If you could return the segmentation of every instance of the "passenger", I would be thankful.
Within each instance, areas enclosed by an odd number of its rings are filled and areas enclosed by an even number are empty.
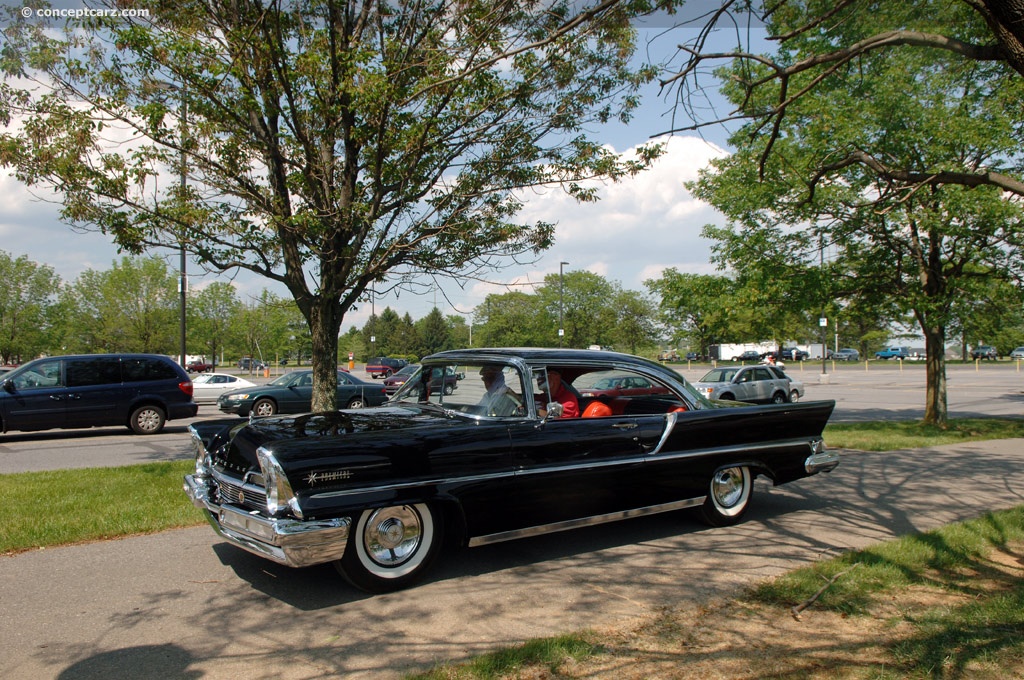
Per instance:
[[[513,390],[507,386],[504,380],[503,370],[500,365],[486,365],[481,368],[479,373],[486,388],[486,392],[479,405],[484,414],[494,416],[510,416],[520,412],[522,405]]]
[[[547,374],[548,378],[547,391],[552,401],[561,404],[562,408],[561,418],[579,418],[580,412],[577,397],[562,381],[560,371],[548,369]],[[542,418],[547,416],[547,408],[542,407],[537,410]],[[542,390],[546,388],[542,377],[538,379],[538,383]]]

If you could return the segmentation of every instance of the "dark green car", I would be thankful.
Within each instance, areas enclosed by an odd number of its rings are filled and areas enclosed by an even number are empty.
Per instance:
[[[255,416],[268,416],[280,413],[288,414],[309,412],[311,408],[313,379],[311,370],[297,370],[285,374],[266,384],[226,392],[219,397],[217,404],[221,411],[247,417],[251,414]],[[340,409],[354,409],[383,404],[387,399],[383,386],[361,380],[344,371],[338,371],[337,402]]]

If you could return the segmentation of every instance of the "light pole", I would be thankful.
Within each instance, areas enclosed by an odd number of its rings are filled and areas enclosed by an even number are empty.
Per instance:
[[[186,151],[187,129],[187,106],[186,87],[158,80],[149,82],[155,88],[167,91],[177,92],[180,98],[179,113],[179,126],[180,130],[179,182],[183,204],[185,198],[187,183],[187,166]],[[179,239],[179,332],[180,365],[184,368],[186,364],[186,298],[187,284],[185,239],[183,234]]]
[[[559,311],[558,345],[561,349],[564,335],[563,318],[564,283],[564,267],[570,263],[563,261],[559,263],[560,265],[560,288]]]

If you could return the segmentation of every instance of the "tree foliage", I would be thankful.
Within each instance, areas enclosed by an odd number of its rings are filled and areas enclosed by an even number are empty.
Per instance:
[[[519,189],[556,184],[581,201],[596,198],[580,181],[592,177],[615,178],[641,170],[658,152],[654,146],[625,162],[583,133],[589,124],[628,116],[637,103],[635,91],[653,72],[631,68],[634,34],[629,19],[654,7],[643,0],[542,1],[442,0],[414,3],[349,0],[140,1],[133,6],[150,9],[150,18],[91,18],[69,22],[63,34],[18,18],[5,27],[0,118],[18,126],[0,136],[0,160],[26,184],[57,188],[67,221],[100,229],[129,251],[182,246],[213,270],[247,269],[286,286],[310,328],[314,360],[314,408],[334,408],[338,335],[345,313],[373,289],[412,285],[419,273],[480,277],[506,257],[540,252],[552,244],[553,224],[516,222]],[[184,183],[165,179],[172,166],[186,174]],[[131,140],[116,147],[110,138]]]
[[[49,346],[54,330],[50,313],[57,302],[60,280],[51,267],[35,263],[24,256],[13,258],[8,252],[0,251],[0,318],[0,364],[23,361],[34,358]]]
[[[1024,232],[1021,200],[990,183],[949,182],[949,175],[976,175],[1019,154],[1024,80],[1002,63],[959,59],[945,50],[864,51],[852,61],[794,75],[792,85],[803,93],[786,105],[786,116],[774,118],[775,127],[765,127],[760,117],[770,98],[745,86],[759,71],[741,58],[722,74],[730,81],[725,91],[739,110],[750,111],[751,122],[732,137],[738,153],[718,162],[691,188],[730,219],[728,229],[709,228],[708,234],[720,239],[715,256],[723,263],[764,280],[795,281],[798,290],[819,291],[823,311],[834,300],[854,301],[866,309],[911,313],[927,344],[926,422],[946,422],[944,352],[955,301],[980,279],[1024,280]],[[841,20],[799,31],[812,17],[791,11],[779,12],[769,23],[771,33],[790,36],[779,59],[800,64],[833,45],[856,44],[894,22],[917,21],[923,28],[955,25],[963,38],[982,39],[988,29],[959,4],[925,3],[932,13],[921,16],[919,3],[884,3],[871,12],[855,12],[857,3],[847,3]],[[886,159],[883,167],[847,160],[855,155]]]

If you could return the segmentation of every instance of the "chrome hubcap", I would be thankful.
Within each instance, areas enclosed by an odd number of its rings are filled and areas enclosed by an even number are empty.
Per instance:
[[[367,554],[373,561],[383,566],[393,567],[402,563],[415,553],[420,544],[422,534],[419,516],[411,506],[402,506],[382,509],[374,512],[367,524],[364,539]]]
[[[735,467],[717,472],[712,482],[712,491],[716,503],[720,506],[726,508],[734,507],[742,498],[744,490],[744,479],[741,471]]]

